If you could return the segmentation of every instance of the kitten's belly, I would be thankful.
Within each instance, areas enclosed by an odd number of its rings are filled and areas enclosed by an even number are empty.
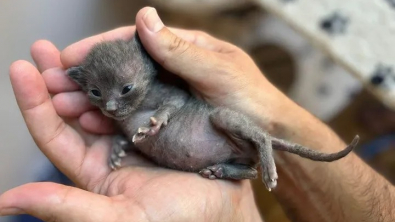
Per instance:
[[[132,138],[135,133],[137,133],[138,128],[144,126],[149,126],[150,124],[150,118],[154,115],[156,111],[154,110],[148,110],[150,111],[143,110],[145,111],[140,111],[135,113],[129,117],[125,120],[119,123],[123,131],[130,141],[132,141]]]
[[[169,168],[180,169],[187,171],[198,171],[209,166],[219,163],[225,162],[231,159],[233,153],[231,146],[223,135],[212,127],[208,118],[204,118],[187,123],[185,121],[174,121],[165,128],[152,143],[151,147],[147,147],[153,158],[158,164],[169,167]]]
[[[206,167],[219,163],[225,162],[235,157],[234,151],[235,147],[227,139],[221,132],[212,127],[209,118],[209,112],[204,112],[196,114],[191,114],[197,112],[190,112],[184,110],[170,120],[167,126],[162,127],[159,134],[148,138],[142,143],[136,145],[139,150],[158,164],[165,167],[187,171],[198,171]],[[128,137],[130,141],[140,126],[148,126],[150,117],[154,115],[155,111],[137,113],[129,120],[129,124],[124,129],[125,133]]]

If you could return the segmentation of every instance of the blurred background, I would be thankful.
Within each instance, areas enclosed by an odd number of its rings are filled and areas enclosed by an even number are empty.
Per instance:
[[[0,1],[0,98],[3,103],[0,108],[0,193],[17,186],[29,182],[47,180],[66,183],[67,179],[58,173],[36,147],[29,134],[17,107],[8,76],[8,67],[14,61],[21,59],[32,61],[29,50],[31,45],[39,39],[46,39],[51,41],[60,49],[83,38],[124,25],[134,24],[134,19],[137,11],[144,6],[155,6],[166,24],[170,26],[204,30],[212,35],[238,45],[250,54],[269,80],[299,104],[330,125],[344,140],[350,141],[356,133],[362,137],[362,144],[357,151],[367,162],[393,182],[395,181],[395,113],[384,107],[380,101],[367,92],[359,81],[335,63],[300,34],[280,19],[272,15],[251,1],[229,0],[199,0],[174,0],[170,1],[152,0],[133,0],[103,1],[91,0],[79,1],[75,0],[63,1],[40,0],[28,1]],[[258,179],[255,185],[258,203],[266,221],[288,221],[274,198],[264,189]],[[0,218],[0,222],[35,221],[29,217]]]

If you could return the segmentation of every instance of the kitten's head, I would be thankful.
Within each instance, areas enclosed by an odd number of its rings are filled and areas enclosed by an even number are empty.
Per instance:
[[[91,103],[99,108],[107,116],[119,120],[126,118],[130,113],[137,109],[147,94],[149,86],[156,74],[155,64],[145,51],[142,46],[137,35],[129,42],[121,40],[107,42],[103,42],[94,46],[81,66],[69,68],[66,74],[81,86],[82,90],[86,92]]]

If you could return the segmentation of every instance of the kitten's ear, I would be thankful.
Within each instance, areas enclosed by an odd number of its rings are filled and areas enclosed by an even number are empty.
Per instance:
[[[86,89],[87,81],[84,70],[83,69],[81,66],[76,66],[78,67],[72,67],[66,70],[67,75],[74,81],[84,90]]]
[[[151,57],[145,49],[142,43],[138,33],[136,29],[136,31],[134,36],[131,40],[131,43],[141,54],[145,63],[148,64],[152,64],[155,71],[156,70],[160,67],[158,63]]]
[[[138,50],[145,54],[148,54],[145,49],[142,43],[138,33],[136,29],[136,31],[134,36],[131,40],[131,44],[135,46],[135,48],[136,46]]]

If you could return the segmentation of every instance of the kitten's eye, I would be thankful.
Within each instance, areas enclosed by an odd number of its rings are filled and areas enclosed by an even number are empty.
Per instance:
[[[124,87],[122,91],[122,95],[123,95],[129,92],[133,87],[132,85],[128,85]]]
[[[91,90],[91,92],[94,96],[99,97],[101,97],[101,94],[99,90],[93,89],[95,90]]]

